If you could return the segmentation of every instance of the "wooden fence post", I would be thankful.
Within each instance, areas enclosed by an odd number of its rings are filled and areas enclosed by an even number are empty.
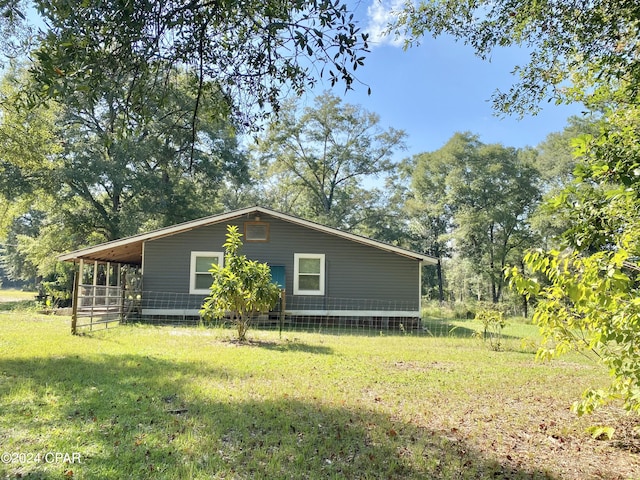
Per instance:
[[[281,289],[281,302],[280,309],[279,330],[279,335],[281,339],[282,335],[283,326],[285,318],[286,298],[286,291],[285,289]]]

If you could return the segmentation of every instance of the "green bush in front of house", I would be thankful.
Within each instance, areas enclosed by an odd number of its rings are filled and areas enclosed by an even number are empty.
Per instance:
[[[223,268],[214,264],[210,270],[213,278],[213,282],[210,288],[210,295],[204,301],[200,314],[205,321],[222,318],[228,315],[237,329],[239,341],[246,341],[246,334],[254,318],[261,313],[267,312],[275,306],[280,294],[279,288],[272,282],[270,269],[267,264],[247,259],[244,255],[237,254],[243,244],[237,226],[229,225],[227,229],[226,241],[223,246],[226,252]]]

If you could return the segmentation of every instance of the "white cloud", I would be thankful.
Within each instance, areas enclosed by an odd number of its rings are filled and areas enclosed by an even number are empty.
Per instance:
[[[404,6],[406,0],[373,0],[372,4],[367,9],[368,24],[364,30],[369,33],[369,40],[372,47],[378,46],[386,44],[398,47],[404,46],[405,37],[396,35],[397,34],[387,32],[389,23],[394,20],[398,13]]]

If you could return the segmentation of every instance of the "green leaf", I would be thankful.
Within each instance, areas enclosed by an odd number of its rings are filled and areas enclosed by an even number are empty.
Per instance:
[[[590,434],[590,436],[596,440],[611,440],[613,437],[615,432],[615,428],[608,426],[591,426],[586,429],[586,432]]]

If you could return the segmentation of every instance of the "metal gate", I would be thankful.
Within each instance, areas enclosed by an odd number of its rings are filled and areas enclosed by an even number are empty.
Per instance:
[[[80,283],[78,290],[72,323],[72,333],[78,333],[78,330],[89,331],[93,331],[97,329],[105,329],[111,326],[117,326],[122,318],[123,306],[123,289],[119,286],[84,285]]]
[[[137,269],[123,269],[119,285],[112,286],[106,285],[76,284],[76,294],[74,299],[71,330],[73,334],[111,328],[116,326],[130,318],[134,318],[139,315],[142,289],[141,282],[141,276]]]

